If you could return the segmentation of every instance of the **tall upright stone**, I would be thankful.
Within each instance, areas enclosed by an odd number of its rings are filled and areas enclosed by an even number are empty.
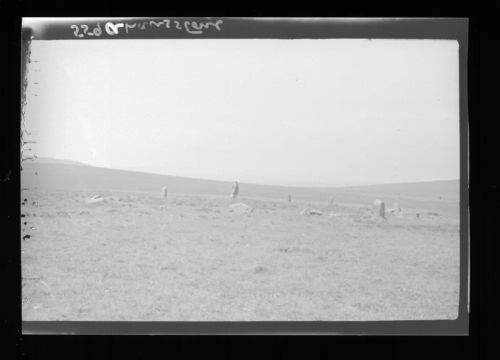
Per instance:
[[[376,218],[380,218],[384,219],[386,218],[385,209],[385,203],[381,200],[378,199],[374,201],[373,206],[373,216]]]
[[[235,181],[233,185],[232,191],[231,194],[231,201],[234,202],[236,201],[239,193],[239,186],[238,182]]]

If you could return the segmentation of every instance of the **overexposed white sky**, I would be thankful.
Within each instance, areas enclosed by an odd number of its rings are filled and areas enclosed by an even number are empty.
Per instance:
[[[191,177],[279,185],[332,186],[459,179],[459,81],[458,42],[442,40],[205,40],[110,40],[32,41],[32,62],[29,68],[27,127],[38,142],[33,148],[38,156],[75,160],[98,166]]]

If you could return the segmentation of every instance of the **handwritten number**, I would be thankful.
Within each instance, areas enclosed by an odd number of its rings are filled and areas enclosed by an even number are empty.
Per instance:
[[[115,29],[113,24],[108,22],[108,23],[105,24],[105,29],[108,35],[115,35],[116,33],[115,34],[116,29]]]
[[[170,29],[170,19],[165,19],[162,21],[158,22],[152,20],[148,22],[136,23],[128,24],[130,23],[119,23],[115,24],[111,22],[105,23],[104,28],[108,35],[119,35],[119,28],[124,27],[127,34],[128,34],[128,30],[136,27],[141,30],[146,30],[148,24],[150,29],[153,29],[153,25],[159,29],[163,21],[165,23],[165,28]],[[220,25],[224,22],[221,20],[214,22],[205,22],[207,23],[192,21],[186,21],[182,22],[175,20],[173,22],[176,29],[180,30],[184,29],[187,33],[194,34],[202,34],[204,30],[206,30],[211,27],[215,28],[217,31],[221,31]],[[103,31],[99,22],[92,32],[88,32],[89,26],[84,24],[80,25],[83,31],[81,34],[79,25],[71,25],[70,28],[73,29],[75,37],[81,38],[86,35],[91,36],[101,36]]]
[[[70,28],[73,29],[74,29],[74,36],[77,37],[78,37],[79,27],[76,25],[71,25]]]
[[[94,28],[93,32],[95,36],[100,36],[102,34],[102,30],[100,26],[100,24],[99,22],[95,28]]]
[[[121,27],[125,27],[123,23],[113,24],[112,22],[108,22],[107,24],[106,22],[105,28],[106,32],[110,35],[118,35],[119,33],[118,29]]]

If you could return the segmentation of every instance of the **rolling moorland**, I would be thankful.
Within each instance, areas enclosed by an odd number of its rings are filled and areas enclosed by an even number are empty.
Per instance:
[[[22,164],[22,272],[23,320],[261,321],[300,320],[383,320],[452,319],[457,317],[459,280],[459,180],[335,188],[282,187],[240,183],[240,193],[237,201],[253,209],[252,213],[239,213],[230,206],[231,182],[214,181],[102,168],[62,160],[42,159],[34,163]],[[401,213],[387,213],[385,220],[373,215],[372,204],[375,199],[383,200],[389,210],[397,202],[401,208]],[[159,195],[163,185],[169,190],[166,200]],[[314,216],[303,209],[315,209]]]

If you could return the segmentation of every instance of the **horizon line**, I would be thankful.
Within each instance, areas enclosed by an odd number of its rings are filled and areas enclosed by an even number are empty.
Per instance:
[[[385,183],[370,183],[354,185],[280,185],[260,183],[240,181],[237,182],[241,184],[264,186],[290,188],[304,188],[322,190],[322,189],[341,188],[349,188],[373,186],[386,185],[408,184],[417,183],[443,182],[460,181],[460,178],[455,178],[451,179],[441,179],[418,181],[409,181]],[[41,160],[45,159],[50,160],[73,162],[77,164],[66,164],[62,163],[58,165],[85,166],[104,169],[123,171],[127,171],[146,174],[184,178],[194,180],[198,180],[218,182],[226,182],[231,183],[236,180],[225,180],[204,178],[188,176],[167,174],[160,173],[140,170],[136,170],[110,167],[98,166],[86,163],[81,161],[69,159],[65,159],[46,156],[36,157],[37,160]]]

